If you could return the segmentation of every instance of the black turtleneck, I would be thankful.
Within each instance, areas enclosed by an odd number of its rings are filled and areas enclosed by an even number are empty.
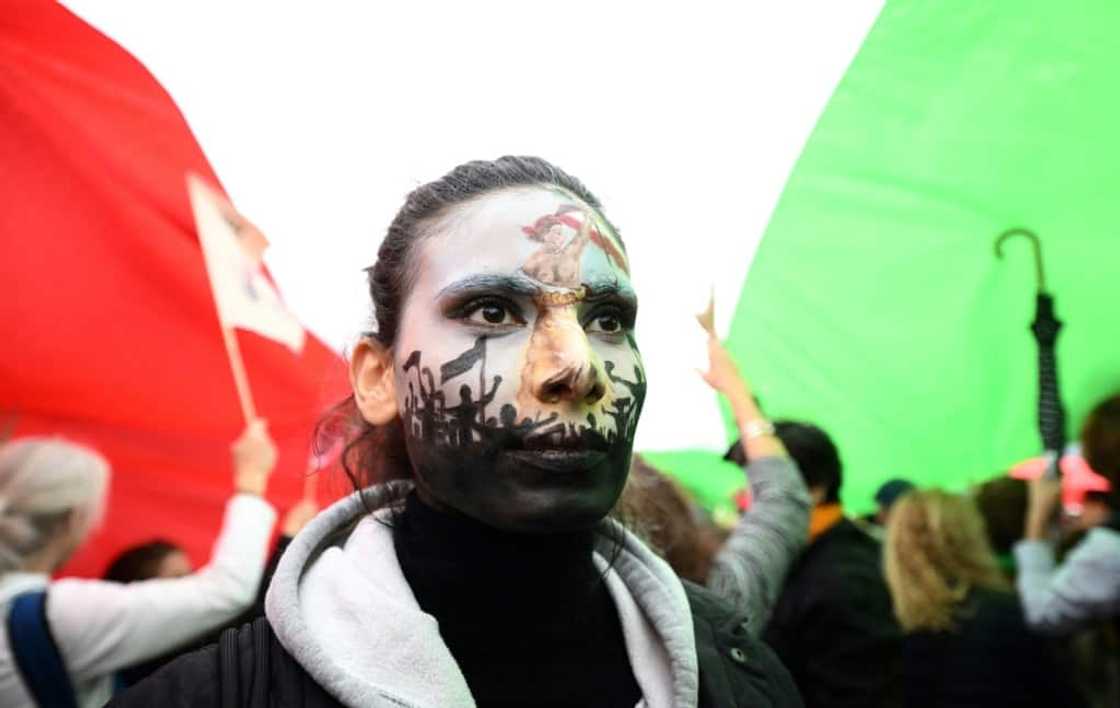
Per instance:
[[[642,697],[630,665],[617,612],[602,579],[592,561],[593,532],[541,535],[505,533],[459,514],[437,512],[419,500],[414,491],[407,499],[403,512],[394,520],[394,544],[404,574],[423,610],[438,620],[441,635],[459,665],[479,708],[506,706],[577,706],[581,708],[633,708]]]

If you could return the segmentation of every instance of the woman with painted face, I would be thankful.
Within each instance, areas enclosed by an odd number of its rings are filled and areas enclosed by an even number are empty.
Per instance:
[[[280,564],[266,598],[266,618],[224,636],[216,647],[185,657],[119,699],[118,705],[223,706],[391,706],[398,707],[541,706],[684,708],[695,706],[800,705],[795,687],[770,651],[749,636],[743,618],[696,585],[683,585],[664,562],[608,516],[625,484],[646,381],[634,331],[637,300],[624,247],[597,200],[579,181],[538,158],[505,157],[493,162],[471,162],[412,192],[388,231],[368,280],[378,328],[352,352],[351,375],[358,432],[343,455],[349,473],[366,488],[323,512],[296,537]]]

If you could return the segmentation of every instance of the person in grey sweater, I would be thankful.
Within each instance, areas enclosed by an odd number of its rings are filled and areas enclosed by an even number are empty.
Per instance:
[[[776,603],[791,565],[799,556],[807,541],[810,500],[808,491],[792,460],[787,456],[770,455],[752,460],[745,469],[751,487],[752,503],[715,557],[706,585],[718,595],[731,602],[749,618],[749,631],[756,636],[761,634]]]
[[[1017,586],[1028,624],[1034,630],[1052,635],[1068,635],[1093,623],[1120,617],[1120,522],[1115,512],[1118,483],[1120,479],[1120,393],[1099,403],[1090,414],[1082,431],[1082,449],[1086,460],[1093,469],[1107,478],[1112,486],[1113,516],[1088,532],[1087,536],[1068,555],[1059,567],[1055,560],[1054,545],[1048,533],[1050,523],[1061,502],[1061,485],[1059,480],[1041,477],[1031,482],[1024,540],[1015,545],[1014,552],[1018,570]]]
[[[737,461],[744,465],[751,490],[751,505],[714,558],[706,585],[718,595],[728,600],[749,618],[749,631],[756,636],[760,635],[780,594],[788,571],[807,543],[812,499],[802,476],[769,422],[759,409],[749,384],[715,334],[712,309],[711,305],[698,319],[708,334],[709,369],[701,375],[709,385],[728,400],[741,436],[736,448],[742,452]]]

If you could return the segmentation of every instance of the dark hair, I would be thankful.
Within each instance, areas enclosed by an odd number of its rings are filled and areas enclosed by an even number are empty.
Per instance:
[[[874,496],[874,500],[881,508],[888,509],[902,496],[906,493],[914,489],[913,483],[903,479],[895,478],[889,480],[881,485],[876,492]]]
[[[799,469],[808,487],[820,486],[825,488],[825,502],[832,503],[839,502],[839,493],[842,483],[842,465],[837,448],[825,431],[818,427],[809,423],[793,421],[776,421],[774,425],[776,434]]]
[[[398,332],[402,306],[413,282],[415,270],[412,260],[415,244],[427,235],[432,224],[457,206],[489,193],[511,188],[541,186],[563,189],[594,209],[618,237],[618,232],[603,213],[600,202],[579,180],[541,158],[524,156],[505,156],[493,161],[473,161],[460,165],[439,179],[414,189],[406,198],[380,246],[376,263],[366,270],[376,329],[368,334],[386,347],[394,345]],[[317,449],[326,450],[340,434],[348,441],[341,457],[342,467],[356,488],[395,479],[410,479],[412,475],[400,419],[383,426],[373,426],[362,419],[352,396],[336,406],[318,426],[315,443]]]
[[[733,463],[741,467],[745,468],[749,463],[741,438],[734,441],[728,448],[723,457],[723,460]]]
[[[161,540],[156,540],[129,548],[117,555],[111,562],[104,575],[105,580],[126,583],[150,579],[156,577],[159,571],[159,566],[169,555],[182,550],[177,546],[169,541]]]
[[[993,551],[998,554],[1003,555],[1010,553],[1013,546],[1023,536],[1028,504],[1028,487],[1026,481],[1005,476],[988,481],[980,486],[975,493],[976,504],[985,522],[986,532]]]
[[[1081,439],[1083,456],[1088,464],[1094,471],[1108,479],[1111,486],[1113,505],[1120,496],[1120,432],[1120,394],[1115,394],[1097,404],[1087,418],[1082,430]]]

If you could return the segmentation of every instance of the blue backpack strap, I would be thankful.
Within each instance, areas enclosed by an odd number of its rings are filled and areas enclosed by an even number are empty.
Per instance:
[[[39,706],[65,708],[78,708],[68,672],[49,628],[46,613],[46,591],[40,590],[23,593],[12,600],[7,620],[8,640],[13,657],[26,686]]]

